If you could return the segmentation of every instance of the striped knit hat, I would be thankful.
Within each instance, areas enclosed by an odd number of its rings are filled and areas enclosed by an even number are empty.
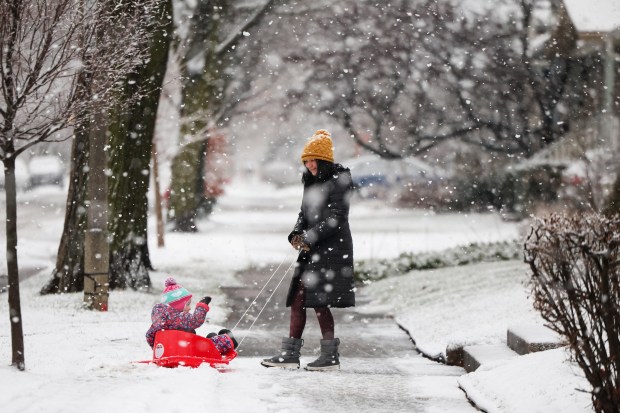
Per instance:
[[[192,294],[187,290],[178,284],[173,277],[168,277],[165,281],[165,287],[162,294],[161,298],[161,302],[170,306],[171,307],[181,311],[183,310],[187,302],[191,300]]]
[[[303,150],[301,157],[302,162],[312,159],[319,159],[334,163],[333,152],[333,145],[330,133],[324,129],[320,129],[315,132],[313,136],[309,138]]]

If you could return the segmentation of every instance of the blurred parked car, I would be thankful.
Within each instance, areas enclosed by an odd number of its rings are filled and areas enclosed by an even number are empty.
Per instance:
[[[28,168],[25,162],[19,158],[15,158],[15,167],[16,189],[22,191],[27,189],[29,185],[29,175]],[[0,167],[0,187],[4,189],[5,183],[5,179],[4,168]],[[0,163],[0,166],[4,165]]]
[[[290,185],[298,185],[301,181],[302,169],[303,165],[301,163],[278,161],[269,161],[262,166],[260,171],[261,177],[265,182],[273,183],[275,185],[279,187]]]
[[[371,155],[367,155],[343,161],[343,164],[351,169],[353,182],[359,195],[364,198],[383,198],[391,194],[401,194],[414,188],[428,187],[436,185],[446,177],[445,172],[417,159],[410,158],[390,160]]]
[[[54,185],[63,186],[64,180],[64,168],[62,162],[58,157],[51,155],[45,155],[43,156],[36,156],[31,158],[28,167],[30,178],[30,186],[33,187],[41,185]]]

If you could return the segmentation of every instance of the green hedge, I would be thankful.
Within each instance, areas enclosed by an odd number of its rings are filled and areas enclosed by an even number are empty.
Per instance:
[[[357,283],[367,283],[383,279],[388,277],[402,275],[413,270],[423,270],[465,265],[481,262],[490,262],[520,259],[523,257],[522,246],[518,241],[508,241],[493,243],[476,243],[435,252],[423,253],[403,253],[395,259],[360,261],[356,262],[354,276]]]

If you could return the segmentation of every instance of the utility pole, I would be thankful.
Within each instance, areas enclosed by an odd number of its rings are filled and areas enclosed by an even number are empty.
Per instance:
[[[616,78],[615,80],[616,64],[615,59],[616,57],[614,45],[614,32],[609,32],[604,36],[605,46],[604,86],[603,110],[604,114],[602,118],[604,123],[603,130],[603,138],[614,154],[617,154],[619,149],[618,134],[614,132],[614,125],[615,119],[614,114],[615,86]]]
[[[93,310],[108,311],[109,279],[109,262],[108,221],[108,204],[107,165],[106,148],[107,140],[104,116],[95,116],[90,133],[90,155],[88,165],[87,206],[87,227],[85,237],[84,272],[84,302],[86,307]]]
[[[160,186],[158,168],[158,155],[157,150],[156,143],[157,142],[153,141],[152,148],[152,156],[153,163],[152,167],[153,171],[153,180],[154,186],[153,186],[155,197],[155,209],[157,225],[157,243],[158,247],[164,247],[164,226],[162,208],[162,199],[160,191]]]

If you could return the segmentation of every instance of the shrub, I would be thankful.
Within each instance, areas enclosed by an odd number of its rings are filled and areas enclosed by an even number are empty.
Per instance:
[[[521,246],[515,241],[509,242],[500,242],[487,244],[483,243],[474,243],[441,251],[425,253],[402,253],[395,259],[361,261],[356,263],[354,276],[357,282],[365,283],[378,280],[392,276],[401,275],[414,270],[432,269],[471,264],[479,262],[485,262],[500,261],[520,258],[522,254]]]
[[[548,203],[556,201],[561,187],[561,167],[548,164],[540,164],[506,170],[499,172],[482,175],[465,176],[455,179],[452,184],[453,190],[452,196],[446,200],[448,207],[453,210],[462,211],[472,210],[477,211],[484,211],[491,208],[524,217],[533,211],[536,205],[542,203]]]
[[[567,217],[556,214],[546,219],[538,220],[533,226],[525,244],[525,259],[531,270],[531,286],[535,307],[555,331],[564,337],[569,344],[574,359],[583,370],[587,379],[592,386],[592,398],[595,411],[608,413],[620,411],[620,275],[619,271],[620,257],[620,217],[608,218],[596,214],[574,217]]]

